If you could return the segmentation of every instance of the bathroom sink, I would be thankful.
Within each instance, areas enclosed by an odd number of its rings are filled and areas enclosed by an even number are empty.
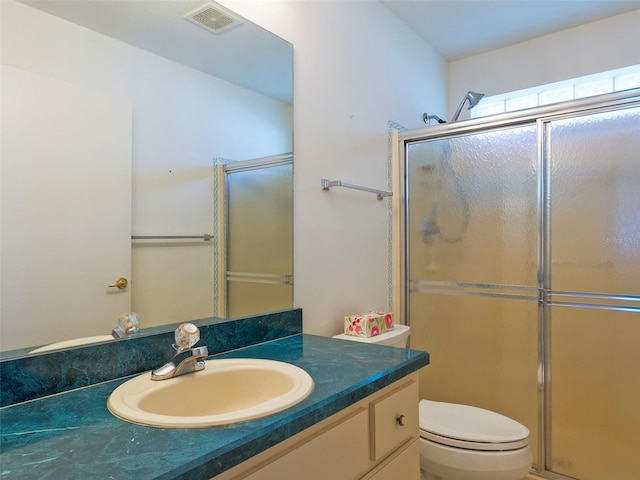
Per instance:
[[[29,353],[37,353],[46,352],[59,349],[72,347],[83,346],[95,343],[99,343],[114,340],[114,337],[111,335],[101,335],[97,336],[85,337],[68,340],[46,345],[35,349]]]
[[[304,400],[313,391],[314,382],[308,373],[300,368],[287,363],[269,360],[244,358],[240,359],[228,359],[206,360],[203,370],[164,380],[153,381],[149,372],[137,376],[117,387],[109,397],[107,405],[112,414],[126,421],[151,426],[177,428],[193,428],[226,425],[261,418],[289,408]]]

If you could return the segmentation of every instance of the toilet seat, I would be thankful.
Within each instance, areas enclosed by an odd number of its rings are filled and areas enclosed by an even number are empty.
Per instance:
[[[523,425],[501,414],[476,407],[428,400],[420,400],[419,405],[419,417],[420,435],[423,439],[432,441],[440,444],[463,449],[486,451],[504,451],[522,448],[528,445],[529,430]]]

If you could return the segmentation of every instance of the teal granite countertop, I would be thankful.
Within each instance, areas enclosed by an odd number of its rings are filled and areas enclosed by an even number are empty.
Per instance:
[[[105,406],[111,392],[130,377],[110,381],[2,408],[0,412],[1,432],[0,479],[138,479],[193,479],[204,480],[215,476],[324,419],[428,364],[429,353],[413,350],[366,344],[304,334],[298,334],[216,355],[209,358],[261,358],[285,361],[305,369],[314,378],[315,386],[313,393],[301,403],[285,411],[257,420],[228,426],[196,429],[174,429],[147,427],[128,423],[113,416]],[[199,402],[197,398],[184,398],[185,402]]]

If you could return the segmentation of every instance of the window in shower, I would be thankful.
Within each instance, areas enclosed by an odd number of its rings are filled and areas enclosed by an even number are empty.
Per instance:
[[[479,117],[557,103],[570,100],[577,99],[636,88],[640,88],[640,65],[628,67],[576,78],[564,81],[498,95],[485,97],[470,113],[472,118]]]

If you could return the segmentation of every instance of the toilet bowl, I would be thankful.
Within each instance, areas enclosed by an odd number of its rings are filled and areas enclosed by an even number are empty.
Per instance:
[[[495,412],[471,406],[427,400],[420,400],[419,406],[420,446],[420,457],[422,480],[521,480],[532,467],[532,455],[529,443],[529,429],[514,420]],[[409,336],[410,327],[402,325],[395,325],[394,330],[374,337],[357,337],[343,334],[333,337],[340,339],[380,345],[385,345],[406,348]]]
[[[518,422],[495,412],[471,406],[425,400],[421,400],[419,405],[420,445],[421,468],[424,480],[521,480],[531,468],[532,455],[529,443],[529,430]]]

